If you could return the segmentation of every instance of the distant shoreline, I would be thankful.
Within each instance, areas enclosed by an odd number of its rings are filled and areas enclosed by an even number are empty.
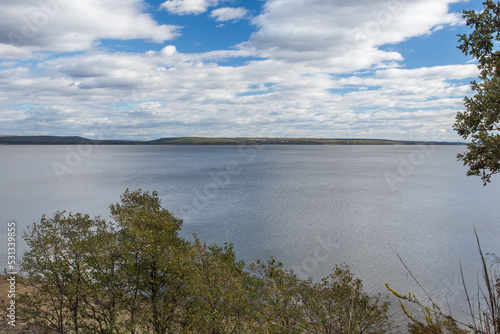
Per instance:
[[[211,137],[190,137],[162,138],[149,141],[127,140],[96,140],[75,136],[0,136],[0,145],[104,145],[466,145],[466,143],[454,142],[418,141],[409,141],[378,139],[345,139],[341,138],[337,139],[329,138],[263,138],[241,137],[228,138],[224,137],[213,138]]]

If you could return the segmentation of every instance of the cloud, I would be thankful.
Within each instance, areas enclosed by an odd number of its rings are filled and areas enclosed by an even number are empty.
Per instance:
[[[166,10],[170,13],[180,15],[185,15],[192,14],[197,15],[202,13],[206,11],[209,7],[216,6],[219,2],[219,0],[168,0],[162,3],[160,7]]]
[[[406,139],[427,139],[432,133],[451,126],[455,114],[468,90],[468,84],[461,81],[477,74],[475,65],[453,65],[411,69],[390,68],[339,76],[313,70],[305,63],[292,64],[279,60],[254,60],[240,66],[222,66],[210,61],[211,54],[188,55],[180,53],[171,45],[158,52],[108,54],[102,51],[47,60],[39,63],[38,69],[43,69],[43,76],[34,69],[19,67],[0,70],[1,104],[10,106],[0,128],[0,133],[11,133],[10,129],[46,128],[44,124],[50,124],[69,133],[95,132],[96,127],[108,124],[107,137],[131,138],[196,135],[251,136],[286,136],[363,137]],[[21,101],[30,108],[17,105]],[[19,110],[19,116],[15,116],[15,109]],[[446,139],[457,140],[452,135]]]
[[[212,11],[211,13],[211,17],[216,19],[216,21],[221,21],[238,20],[246,16],[247,15],[247,11],[245,8],[241,7],[236,8],[230,7],[222,7],[224,8],[219,8]]]
[[[80,1],[58,0],[21,0],[3,2],[0,14],[0,56],[7,58],[20,58],[25,57],[36,51],[75,52],[92,49],[100,39],[116,39],[120,40],[143,39],[157,43],[172,39],[178,36],[178,27],[171,25],[159,24],[153,20],[151,16],[141,11],[144,5],[142,0],[110,0],[104,1],[92,0]]]
[[[383,1],[379,0],[266,0],[261,14],[251,20],[255,30],[249,40],[233,48],[199,53],[183,53],[174,45],[179,27],[156,22],[144,10],[142,0],[79,1],[57,0],[21,0],[5,2],[0,13],[0,57],[30,61],[3,61],[0,65],[0,133],[19,134],[61,133],[72,134],[95,133],[105,128],[107,138],[150,138],[168,136],[292,136],[390,138],[397,139],[428,139],[430,134],[451,128],[457,110],[462,109],[462,97],[470,93],[468,79],[478,75],[474,64],[462,64],[405,69],[404,58],[399,52],[382,49],[385,44],[393,45],[417,36],[431,35],[437,29],[445,29],[458,23],[457,15],[449,12],[450,0]],[[140,39],[171,44],[145,52],[111,52],[95,46],[104,38],[119,39]],[[173,14],[200,14],[223,2],[214,0],[171,0],[163,3],[162,8]],[[244,8],[224,8],[214,9],[210,15],[217,21],[238,19],[247,15]],[[457,136],[450,132],[445,139],[457,141]]]
[[[30,50],[25,48],[5,43],[0,43],[0,58],[7,59],[22,59],[30,56],[31,52]]]
[[[247,43],[243,43],[242,47],[254,50],[265,57],[293,62],[305,61],[326,68],[330,67],[335,71],[349,71],[402,61],[402,56],[396,52],[380,51],[379,46],[398,43],[413,37],[429,34],[435,29],[444,25],[456,25],[460,20],[459,15],[448,12],[450,3],[456,0],[439,0],[393,1],[371,0],[348,1],[344,0],[312,0],[308,1],[294,0],[269,0],[265,3],[263,13],[253,18],[253,24],[258,28]]]

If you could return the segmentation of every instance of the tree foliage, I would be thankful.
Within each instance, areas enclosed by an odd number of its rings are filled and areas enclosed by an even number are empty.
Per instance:
[[[467,175],[480,175],[485,186],[493,175],[500,172],[500,52],[497,47],[500,40],[500,3],[489,0],[483,2],[484,10],[480,12],[469,10],[463,11],[463,17],[466,21],[466,25],[472,29],[471,33],[458,35],[460,44],[458,47],[465,55],[474,57],[478,62],[478,68],[480,72],[480,82],[471,81],[471,89],[476,93],[472,98],[466,97],[464,101],[466,110],[457,114],[454,128],[460,136],[466,139],[471,139],[471,143],[467,145],[468,151],[464,154],[459,154],[458,158],[463,161],[464,165],[468,165],[469,169]]]
[[[283,264],[272,259],[246,267],[244,262],[238,260],[231,244],[221,246],[202,243],[196,236],[190,241],[178,236],[183,222],[161,206],[157,192],[127,191],[121,196],[121,202],[110,206],[113,220],[109,222],[99,218],[92,219],[87,215],[58,212],[51,218],[42,217],[41,221],[32,225],[24,235],[30,249],[24,254],[21,266],[22,273],[30,289],[19,299],[18,316],[33,333],[100,333],[104,334],[125,333],[209,333],[213,334],[240,333],[378,333],[390,331],[392,327],[386,304],[362,291],[361,281],[354,278],[347,267],[337,267],[332,274],[319,283],[298,279],[292,271],[283,269]]]
[[[236,260],[236,256],[230,243],[223,246],[204,244],[196,237],[192,245],[192,276],[189,309],[189,318],[190,330],[197,333],[251,333],[255,327],[255,305],[254,301],[256,297],[251,285],[252,280],[245,268],[244,263]]]
[[[87,297],[92,289],[91,269],[89,268],[90,258],[98,255],[94,252],[100,252],[99,244],[96,244],[97,248],[90,248],[88,241],[93,239],[97,229],[107,223],[99,219],[91,219],[88,215],[72,214],[67,215],[63,212],[57,212],[53,218],[42,217],[40,223],[36,223],[25,233],[24,237],[30,249],[23,257],[21,268],[24,274],[28,277],[32,292],[28,295],[21,296],[21,315],[25,317],[28,323],[35,322],[42,332],[66,333],[70,331],[78,334],[85,325],[82,321],[86,308]]]
[[[315,329],[315,332],[328,334],[341,333],[385,333],[391,330],[389,315],[387,313],[389,302],[380,303],[380,296],[370,296],[362,290],[362,283],[360,279],[355,279],[348,266],[337,266],[329,276],[314,284],[310,280],[303,283],[302,298],[308,325]]]
[[[117,236],[120,248],[121,259],[120,276],[124,278],[123,286],[125,290],[126,306],[130,315],[130,324],[132,328],[140,325],[155,333],[171,333],[176,331],[183,316],[183,304],[186,298],[187,291],[186,284],[189,267],[186,263],[187,242],[177,235],[183,222],[166,209],[162,208],[156,192],[149,194],[139,190],[131,192],[127,190],[121,197],[122,204],[111,205],[111,214],[118,226]]]
[[[280,262],[271,259],[266,262],[259,261],[251,267],[262,279],[262,301],[264,314],[270,333],[322,333],[326,334],[361,333],[390,333],[393,327],[388,310],[389,303],[380,303],[380,296],[370,296],[362,290],[361,280],[355,279],[348,266],[335,266],[332,274],[315,284],[312,279],[304,280],[299,279],[292,270],[285,270]]]

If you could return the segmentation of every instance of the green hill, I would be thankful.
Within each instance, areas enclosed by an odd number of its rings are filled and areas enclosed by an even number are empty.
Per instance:
[[[245,137],[227,138],[221,137],[217,138],[209,137],[191,137],[163,138],[150,141],[118,140],[97,140],[89,139],[77,136],[0,136],[0,144],[7,145],[77,145],[81,144],[104,145],[412,145],[421,144],[425,145],[432,144],[442,145],[459,144],[465,143],[451,142],[413,141],[403,141],[379,139],[340,139],[318,138],[259,138]]]
[[[128,144],[132,144],[141,143],[136,141],[114,140],[94,140],[81,137],[77,136],[0,136],[0,144],[21,145],[82,145],[95,144],[99,145]]]
[[[146,142],[143,144],[154,145],[404,145],[427,144],[463,144],[461,143],[437,142],[415,141],[401,141],[378,139],[339,139],[317,138],[252,138],[248,137],[226,138],[196,137],[182,137],[180,138],[163,138]]]

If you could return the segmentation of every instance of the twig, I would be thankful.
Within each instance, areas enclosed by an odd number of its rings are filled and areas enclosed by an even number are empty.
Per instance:
[[[476,239],[478,246],[478,248],[483,266],[483,275],[488,291],[488,297],[487,301],[489,301],[489,306],[492,319],[491,320],[493,323],[494,333],[498,333],[498,322],[496,314],[498,309],[495,296],[493,290],[492,292],[492,287],[486,263],[480,244],[476,229],[474,226],[474,231]]]
[[[443,314],[440,309],[438,305],[434,302],[432,298],[427,292],[425,289],[416,278],[411,271],[402,258],[399,254],[393,247],[389,245],[389,246],[391,249],[395,254],[403,265],[407,271],[408,273],[417,284],[420,288],[425,294],[432,304],[432,305],[436,307],[440,314]]]
[[[447,319],[451,320],[456,323],[464,326],[470,329],[475,330],[477,330],[469,324],[467,324],[454,318],[450,315],[443,313],[439,307],[430,296],[420,283],[413,274],[402,258],[399,254],[393,247],[389,245],[391,249],[395,254],[403,265],[404,266],[408,273],[417,284],[420,288],[425,294],[433,306],[435,310],[434,313],[444,317]],[[417,301],[416,303],[421,306],[423,307],[424,306]]]
[[[459,264],[462,282],[464,289],[467,301],[468,306],[470,311],[470,314],[472,318],[473,325],[476,329],[477,328],[472,305],[470,300],[467,288],[465,282],[463,271],[461,263]]]

